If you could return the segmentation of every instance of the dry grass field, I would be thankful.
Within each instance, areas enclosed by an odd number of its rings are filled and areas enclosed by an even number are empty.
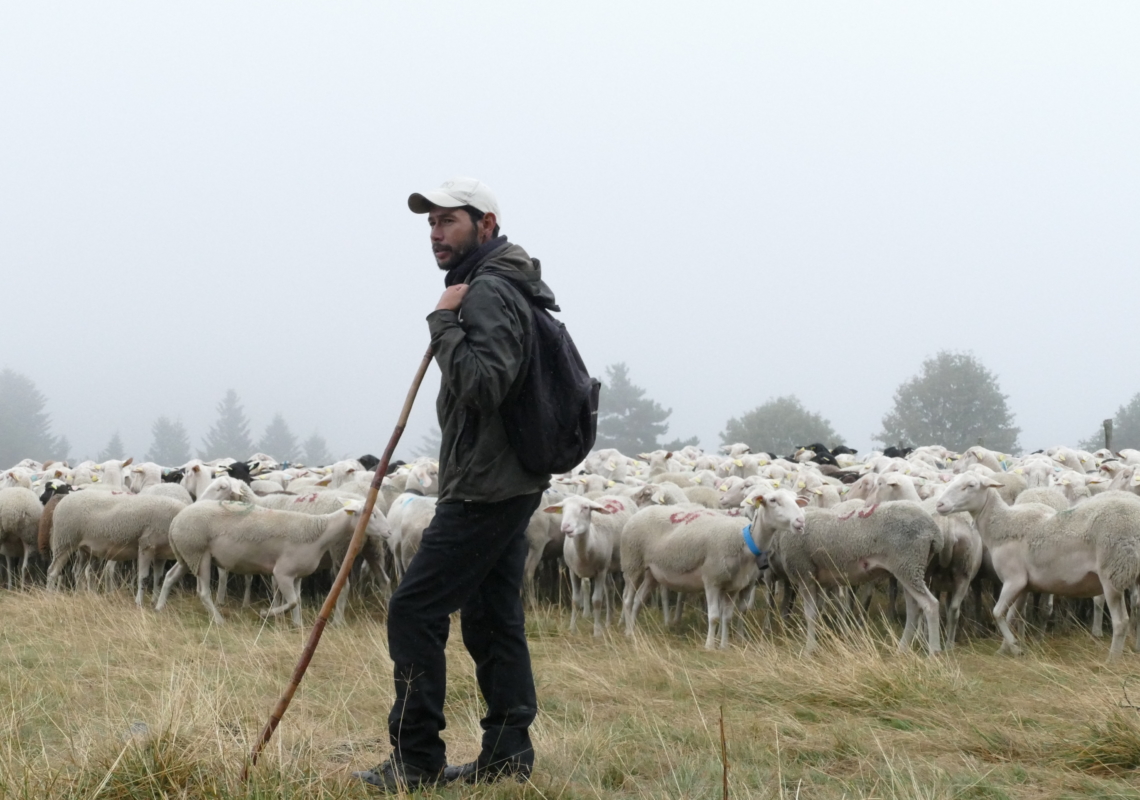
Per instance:
[[[647,614],[639,636],[631,641],[615,631],[601,641],[566,633],[567,612],[547,608],[530,614],[529,627],[541,708],[534,731],[539,763],[531,785],[443,788],[420,796],[451,798],[721,798],[724,774],[719,731],[722,718],[726,741],[728,793],[733,798],[1140,798],[1140,710],[1127,707],[1128,685],[1140,704],[1140,655],[1105,666],[1106,644],[1076,630],[1032,641],[1022,659],[996,657],[997,641],[981,637],[938,659],[894,652],[881,623],[839,631],[811,659],[799,655],[799,632],[763,637],[757,630],[725,652],[703,651],[704,624],[693,607],[677,630],[664,631]],[[227,625],[211,626],[195,597],[183,594],[163,616],[135,608],[126,595],[0,593],[0,798],[360,798],[373,796],[348,775],[383,758],[391,687],[383,619],[356,604],[345,627],[329,629],[285,720],[247,785],[237,779],[243,759],[290,673],[305,637],[285,622],[262,623],[255,613],[226,608]],[[447,737],[453,762],[475,756],[480,706],[471,665],[455,634],[452,644]]]

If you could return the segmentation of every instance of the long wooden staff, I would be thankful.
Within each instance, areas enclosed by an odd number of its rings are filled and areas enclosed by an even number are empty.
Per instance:
[[[336,578],[322,607],[288,685],[276,705],[242,769],[241,778],[243,782],[248,779],[250,768],[255,765],[264,746],[268,743],[286,711],[307,669],[342,590],[347,581],[356,557],[364,541],[365,531],[376,501],[391,458],[406,426],[416,395],[432,359],[432,351],[430,346],[421,363],[406,397],[403,408],[395,429],[377,467],[362,511],[349,544],[347,553]]]

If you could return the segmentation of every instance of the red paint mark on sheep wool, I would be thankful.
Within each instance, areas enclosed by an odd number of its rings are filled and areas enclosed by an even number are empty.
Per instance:
[[[865,519],[871,516],[878,507],[877,503],[869,507],[863,509],[858,512],[858,515],[861,519]]]
[[[671,515],[670,520],[671,524],[687,524],[699,518],[702,514],[699,512],[678,512]]]
[[[604,507],[612,514],[622,512],[626,510],[624,505],[620,501],[612,500],[608,500],[604,503]]]

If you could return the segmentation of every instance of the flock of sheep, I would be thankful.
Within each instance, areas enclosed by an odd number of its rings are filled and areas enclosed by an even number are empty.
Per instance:
[[[818,618],[825,593],[849,605],[868,601],[867,588],[886,580],[905,597],[906,620],[898,646],[906,649],[921,634],[931,655],[955,644],[964,599],[988,581],[997,598],[992,612],[1003,639],[1000,652],[1016,653],[1028,594],[1095,599],[1093,634],[1100,635],[1104,605],[1112,621],[1111,658],[1122,654],[1128,630],[1127,591],[1140,598],[1140,450],[1088,452],[1061,447],[1017,458],[975,446],[960,454],[935,445],[858,457],[812,444],[783,459],[736,444],[714,455],[695,448],[627,455],[612,450],[596,451],[574,472],[556,477],[528,527],[527,587],[543,559],[564,562],[572,588],[571,628],[592,611],[594,635],[612,622],[617,576],[621,576],[620,618],[631,635],[642,607],[659,598],[666,623],[678,617],[685,594],[704,593],[708,620],[706,647],[727,646],[734,614],[751,608],[761,583],[768,593],[767,627],[776,613],[776,597],[785,618],[801,597],[809,651],[816,646]],[[196,577],[198,597],[218,624],[229,572],[246,576],[245,605],[254,575],[273,576],[274,599],[265,615],[286,614],[300,625],[300,580],[342,561],[374,475],[375,459],[345,460],[326,467],[283,466],[263,453],[246,460],[193,461],[176,469],[116,460],[71,466],[26,460],[0,474],[0,552],[8,563],[7,588],[27,582],[33,559],[45,558],[48,590],[101,581],[111,590],[118,562],[136,562],[136,603],[143,604],[150,575],[159,611],[185,574]],[[404,572],[434,514],[438,481],[437,462],[422,458],[385,476],[353,582],[375,582],[385,594]],[[343,618],[344,593],[334,621]]]

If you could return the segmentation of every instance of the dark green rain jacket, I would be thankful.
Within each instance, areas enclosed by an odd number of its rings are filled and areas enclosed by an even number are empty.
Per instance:
[[[441,434],[439,501],[495,502],[548,489],[550,476],[531,473],[522,466],[509,444],[498,409],[517,382],[526,362],[532,327],[532,310],[520,292],[533,297],[539,306],[558,311],[551,289],[542,281],[540,262],[529,257],[523,248],[508,241],[485,256],[466,279],[470,287],[459,311],[435,310],[428,317],[432,348],[442,378],[436,407]]]

